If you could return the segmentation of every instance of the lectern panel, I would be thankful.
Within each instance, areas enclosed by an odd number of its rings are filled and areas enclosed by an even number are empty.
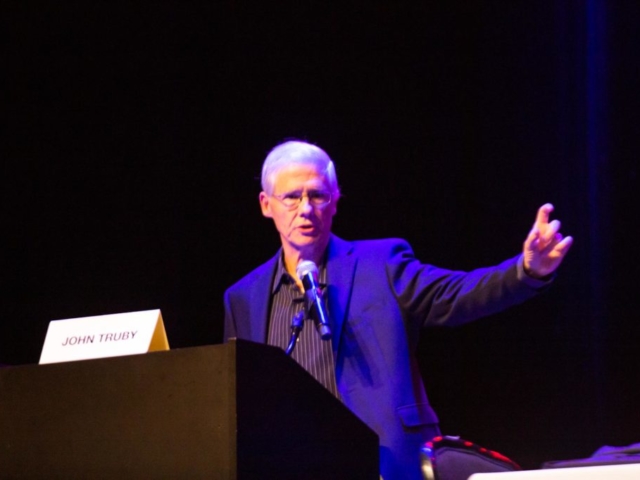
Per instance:
[[[32,365],[0,369],[0,475],[4,478],[36,478],[57,479],[80,478],[138,479],[173,478],[239,480],[277,478],[281,480],[378,478],[378,459],[377,436],[299,366],[277,348],[240,341],[224,345],[190,348],[132,356],[45,365]]]

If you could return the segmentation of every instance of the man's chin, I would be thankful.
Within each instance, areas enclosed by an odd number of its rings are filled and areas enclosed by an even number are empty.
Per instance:
[[[325,238],[319,235],[315,234],[310,234],[308,235],[302,234],[297,236],[290,241],[291,245],[299,249],[304,249],[313,248],[317,246],[321,246],[324,242]]]

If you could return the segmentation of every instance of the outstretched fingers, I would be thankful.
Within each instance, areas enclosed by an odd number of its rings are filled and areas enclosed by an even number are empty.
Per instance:
[[[551,213],[555,209],[551,203],[546,203],[539,208],[537,213],[536,218],[534,225],[534,229],[535,228],[541,229],[549,223],[549,218]]]
[[[569,250],[573,242],[573,238],[571,236],[567,236],[555,244],[554,248],[554,252],[560,256],[561,258],[564,257]]]
[[[541,206],[538,210],[535,222],[525,241],[523,250],[525,271],[530,275],[537,278],[542,278],[555,271],[569,250],[573,242],[573,238],[569,236],[565,238],[560,232],[561,224],[559,220],[555,220],[549,221],[550,214],[553,210],[553,205],[548,203]]]
[[[561,235],[558,233],[562,223],[558,220],[553,220],[544,227],[541,231],[541,243],[545,246],[549,245],[555,240],[557,235]]]

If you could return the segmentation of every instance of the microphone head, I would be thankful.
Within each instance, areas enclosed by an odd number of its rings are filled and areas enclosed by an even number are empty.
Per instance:
[[[297,265],[296,272],[297,276],[301,279],[307,275],[312,274],[316,278],[318,274],[318,269],[316,265],[313,261],[307,260],[301,260]]]

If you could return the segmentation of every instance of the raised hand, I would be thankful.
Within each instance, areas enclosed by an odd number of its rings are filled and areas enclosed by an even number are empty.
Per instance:
[[[554,208],[551,204],[547,203],[539,208],[535,222],[523,245],[524,267],[526,273],[535,278],[542,278],[554,272],[558,267],[571,247],[573,240],[572,236],[565,237],[559,232],[560,226],[560,221],[556,220],[549,222],[549,217]]]

